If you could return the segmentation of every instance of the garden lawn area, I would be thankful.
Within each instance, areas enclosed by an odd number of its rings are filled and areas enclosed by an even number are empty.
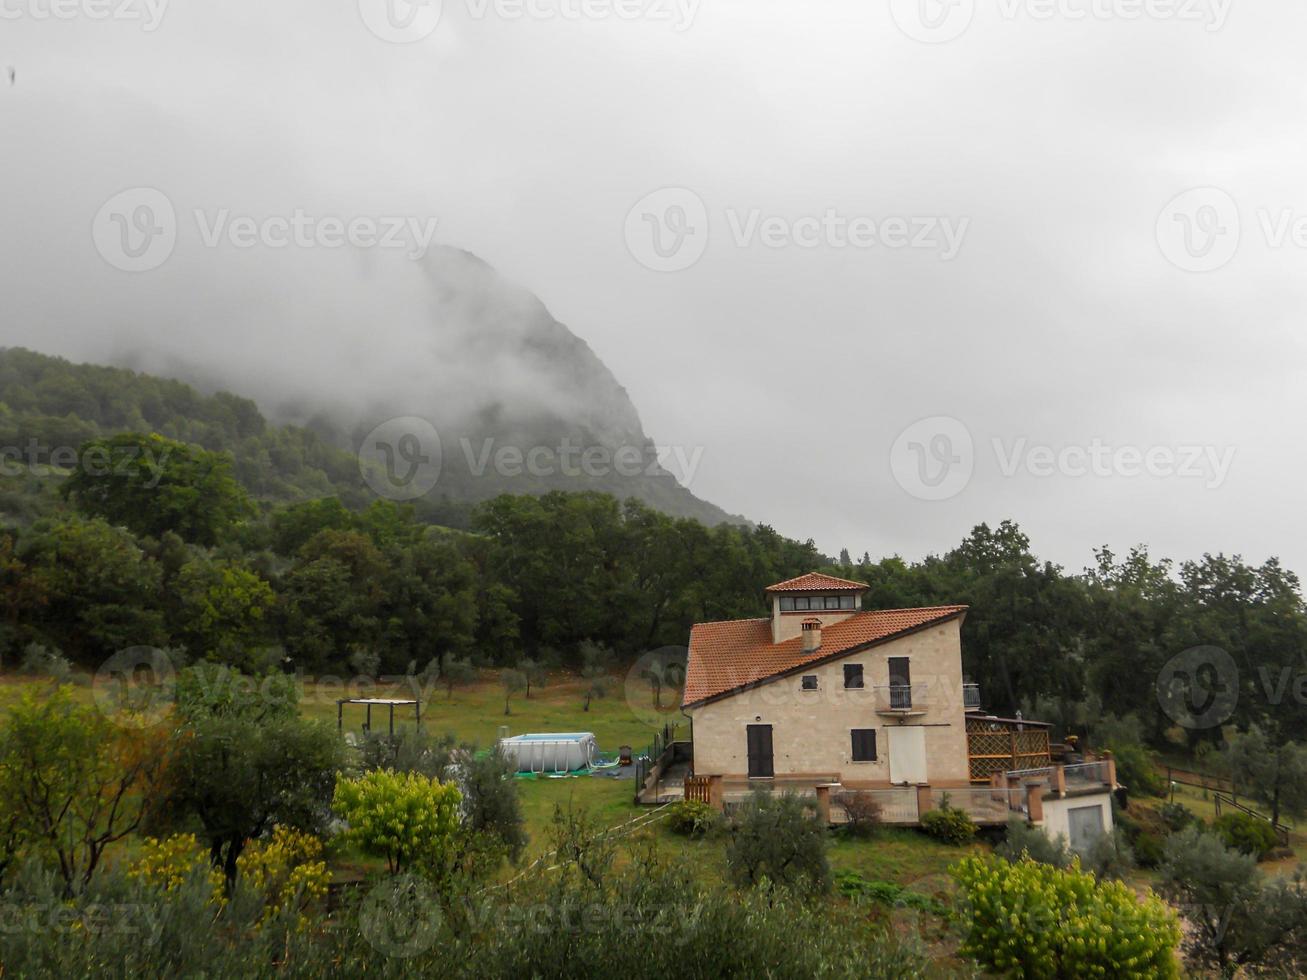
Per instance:
[[[458,740],[488,747],[498,739],[500,726],[507,726],[510,735],[538,732],[594,732],[601,752],[612,757],[624,743],[640,753],[649,743],[658,728],[627,703],[623,676],[613,677],[610,696],[592,701],[589,712],[584,710],[583,681],[563,672],[552,676],[547,687],[533,687],[530,699],[518,693],[510,700],[510,714],[504,715],[504,692],[488,671],[476,684],[455,688],[451,699],[440,685],[429,689],[423,699],[423,725],[430,733],[455,735]],[[337,685],[306,685],[301,703],[302,715],[336,724],[336,699],[344,696],[411,698],[414,690],[407,684],[348,691]],[[675,693],[664,693],[662,717],[669,723],[679,723],[688,739],[688,720],[678,712]],[[362,706],[345,705],[344,730],[359,732],[366,713]],[[384,731],[388,718],[385,708],[373,708],[373,730]],[[396,727],[409,727],[412,723],[412,708],[396,708]],[[652,691],[641,682],[636,695],[652,708]]]

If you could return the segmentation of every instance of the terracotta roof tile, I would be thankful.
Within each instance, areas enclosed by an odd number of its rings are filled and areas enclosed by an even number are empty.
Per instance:
[[[841,591],[865,591],[869,588],[867,584],[813,572],[769,586],[764,592]]]
[[[806,665],[815,663],[910,632],[924,626],[948,620],[966,612],[966,605],[861,612],[822,629],[822,644],[818,650],[807,653],[802,650],[802,637],[796,637],[774,645],[771,641],[771,619],[765,618],[696,624],[691,630],[686,680],[682,704],[688,706],[776,677]]]

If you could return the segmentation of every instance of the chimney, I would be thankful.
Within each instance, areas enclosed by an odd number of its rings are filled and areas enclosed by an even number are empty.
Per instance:
[[[802,635],[802,648],[804,653],[810,653],[819,649],[821,645],[821,634],[822,624],[820,619],[814,618],[804,619],[801,625]]]

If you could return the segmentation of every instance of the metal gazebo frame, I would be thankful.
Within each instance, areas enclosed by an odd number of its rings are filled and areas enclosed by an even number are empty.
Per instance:
[[[372,707],[377,706],[387,707],[389,714],[389,734],[393,737],[395,730],[395,707],[413,706],[415,713],[415,722],[417,727],[421,728],[421,701],[410,699],[367,698],[346,698],[337,700],[338,716],[338,731],[343,730],[343,707],[347,704],[354,704],[367,706],[364,730],[368,732],[372,731]]]

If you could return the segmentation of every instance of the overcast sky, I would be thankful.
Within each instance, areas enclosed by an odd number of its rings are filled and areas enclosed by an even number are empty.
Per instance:
[[[286,259],[266,248],[196,250],[195,209],[265,219],[294,213],[437,219],[436,241],[468,249],[535,293],[605,361],[629,391],[654,442],[704,451],[690,486],[699,496],[827,549],[916,557],[953,546],[976,522],[1018,519],[1041,555],[1079,570],[1101,543],[1184,558],[1219,550],[1307,569],[1304,348],[1307,220],[1307,11],[1288,0],[1005,0],[695,1],[444,0],[443,8],[382,0],[229,0],[223,4],[134,0],[0,0],[0,94],[5,183],[0,192],[0,343],[104,360],[146,342],[163,357],[247,357],[252,389],[303,363],[328,376],[384,386],[358,359],[383,342],[368,315],[323,321],[315,304],[343,304],[330,280],[280,289],[250,272]],[[122,272],[96,251],[103,205],[134,187],[159,189],[183,216],[175,255],[162,270]],[[383,317],[397,296],[379,292],[350,301]]]

